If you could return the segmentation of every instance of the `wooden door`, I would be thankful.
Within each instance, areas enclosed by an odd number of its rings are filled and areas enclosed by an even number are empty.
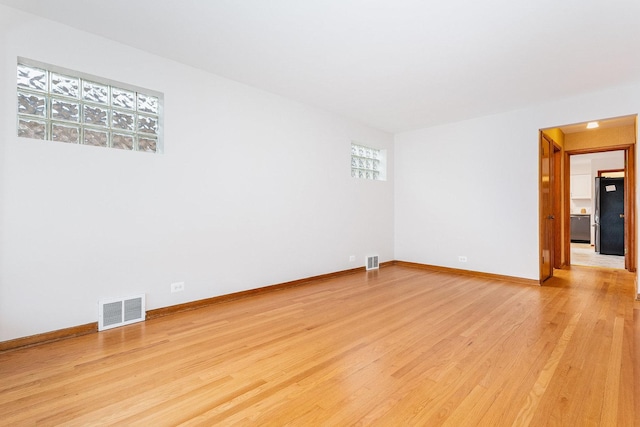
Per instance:
[[[552,189],[553,171],[552,166],[553,146],[552,141],[545,137],[541,131],[540,136],[540,170],[539,175],[540,197],[539,205],[540,213],[540,283],[553,276],[554,249],[553,210]]]

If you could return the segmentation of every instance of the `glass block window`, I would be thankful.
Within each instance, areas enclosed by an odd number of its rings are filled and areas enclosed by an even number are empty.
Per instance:
[[[386,161],[385,150],[381,150],[354,143],[351,143],[351,176],[354,178],[373,180],[386,180]]]
[[[55,141],[85,145],[115,148],[124,150],[157,153],[161,152],[162,144],[161,132],[163,95],[160,93],[57,67],[18,57],[17,70],[17,135],[21,137]]]

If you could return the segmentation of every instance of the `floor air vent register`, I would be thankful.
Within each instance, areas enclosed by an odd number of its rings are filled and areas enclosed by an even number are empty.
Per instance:
[[[378,269],[379,268],[378,257],[377,255],[373,256],[369,256],[367,257],[366,270]]]
[[[99,303],[99,315],[98,330],[100,331],[146,320],[145,319],[145,294],[121,299],[113,299],[101,300]]]

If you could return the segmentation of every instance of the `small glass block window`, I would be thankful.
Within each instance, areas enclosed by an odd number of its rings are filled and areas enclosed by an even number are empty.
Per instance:
[[[351,143],[351,177],[370,180],[386,180],[386,160],[385,151],[354,143]]]
[[[113,83],[105,79],[76,72],[22,58],[18,58],[17,70],[17,133],[19,137],[63,142],[83,145],[116,148],[125,150],[158,153],[162,152],[162,112],[163,94],[136,88],[120,83]]]

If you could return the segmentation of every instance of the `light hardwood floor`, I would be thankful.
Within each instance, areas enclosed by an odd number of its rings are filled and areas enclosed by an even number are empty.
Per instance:
[[[634,300],[634,275],[622,270],[576,267],[556,272],[556,276],[541,287],[391,265],[376,272],[363,272],[228,302],[99,333],[0,354],[0,425],[9,425],[250,425],[341,426],[346,425],[419,426],[587,425],[618,426],[638,425],[638,381],[639,305]]]

